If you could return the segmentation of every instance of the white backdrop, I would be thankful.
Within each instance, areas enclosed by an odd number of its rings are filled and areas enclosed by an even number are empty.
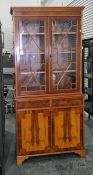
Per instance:
[[[10,7],[13,6],[40,6],[40,4],[41,0],[0,0],[0,18],[2,25],[2,30],[4,33],[4,45],[5,49],[4,47],[3,52],[7,52],[6,51],[11,53],[12,51],[13,53],[13,39],[12,24],[12,18],[10,14]]]
[[[62,5],[65,6],[69,4],[72,0],[41,0],[42,3],[42,1],[45,2],[45,6],[58,6]]]

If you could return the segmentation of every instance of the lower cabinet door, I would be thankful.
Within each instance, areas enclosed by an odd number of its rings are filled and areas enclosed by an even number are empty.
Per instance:
[[[52,127],[53,125],[52,134],[53,136],[52,141],[53,147],[58,151],[60,149],[67,150],[71,150],[72,147],[72,151],[75,148],[81,148],[83,143],[83,129],[82,131],[83,125],[83,109],[81,108],[72,108],[70,109],[58,109],[58,110],[53,112],[52,115]]]
[[[41,151],[45,151],[47,152],[50,146],[50,140],[49,136],[50,128],[49,121],[50,123],[50,117],[49,112],[48,110],[44,110],[40,111],[41,110],[35,111],[29,111],[25,110],[27,111],[17,111],[17,145],[18,155],[23,155],[28,153],[33,154],[37,153]]]

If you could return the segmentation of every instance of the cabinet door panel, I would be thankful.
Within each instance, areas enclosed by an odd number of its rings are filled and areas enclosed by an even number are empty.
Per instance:
[[[49,145],[49,113],[44,111],[27,111],[27,110],[25,111],[17,112],[18,123],[19,123],[17,131],[18,135],[18,154],[25,154],[33,152],[37,152],[41,150],[43,151],[48,149]]]
[[[65,111],[61,110],[57,111],[55,115],[54,116],[54,137],[55,143],[54,141],[55,147],[57,147],[59,149],[69,149],[79,147],[82,145],[81,141],[82,133],[80,133],[82,126],[81,127],[82,123],[81,120],[84,120],[80,118],[83,117],[83,116],[82,109],[78,108],[74,108],[69,110],[63,110]]]
[[[79,85],[77,82],[77,69],[79,64],[77,54],[78,56],[78,49],[77,51],[78,45],[78,33],[79,29],[78,24],[78,18],[56,18],[56,17],[51,19],[52,27],[52,62],[51,60],[52,64],[52,92],[60,92],[64,91],[69,92],[74,90],[75,91],[78,89]],[[80,78],[79,76],[80,70],[78,70],[78,79]]]
[[[31,17],[33,18],[26,18],[22,19],[20,18],[17,23],[18,23],[18,43],[19,51],[17,47],[17,67],[18,65],[17,72],[17,79],[19,86],[17,87],[17,91],[18,95],[36,94],[45,93],[46,91],[46,83],[47,79],[46,74],[46,49],[47,41],[46,37],[47,29],[47,19],[45,18],[35,18]]]

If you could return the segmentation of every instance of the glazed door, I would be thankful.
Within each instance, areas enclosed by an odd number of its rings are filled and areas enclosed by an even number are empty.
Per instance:
[[[50,117],[49,113],[50,114],[48,110],[35,111],[31,111],[25,110],[26,111],[21,111],[17,112],[17,124],[18,122],[17,131],[17,136],[18,140],[17,141],[17,145],[18,155],[22,155],[40,153],[42,150],[42,154],[44,152],[48,152],[50,148],[50,136],[51,138],[50,131]]]
[[[75,108],[71,109],[60,109],[54,112],[52,112],[53,121],[53,125],[52,123],[54,129],[53,130],[53,137],[54,135],[52,142],[54,149],[54,150],[58,151],[59,150],[71,150],[73,148],[81,148],[83,143],[82,139],[83,137],[82,129],[81,129],[83,126],[82,120],[83,122],[82,116],[83,118],[83,112],[82,108]]]
[[[17,95],[21,95],[38,94],[46,93],[47,89],[48,91],[48,86],[45,85],[49,82],[47,82],[47,75],[46,77],[47,71],[46,69],[48,61],[47,60],[47,36],[46,38],[47,30],[47,18],[37,18],[39,17],[28,18],[24,17],[23,19],[21,18],[17,18],[16,21],[16,26],[17,30],[16,35],[16,64],[16,71],[17,87],[16,91]]]
[[[59,18],[53,17],[55,18],[51,18],[51,31],[52,35],[51,42],[52,47],[51,48],[51,88],[52,86],[51,91],[52,93],[65,92],[71,92],[80,91],[80,56],[78,52],[79,49],[80,51],[80,41],[79,37],[80,33],[80,23],[78,18],[74,18],[72,17],[71,19],[66,17]]]

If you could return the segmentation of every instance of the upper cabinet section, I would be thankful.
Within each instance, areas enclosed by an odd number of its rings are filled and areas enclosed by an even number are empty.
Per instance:
[[[11,13],[13,17],[14,26],[14,30],[15,64],[16,88],[16,96],[20,96],[49,94],[66,93],[80,92],[81,90],[82,63],[81,58],[81,19],[83,7],[74,7],[76,8],[70,7],[31,7],[33,8],[28,7],[24,8],[20,7],[11,7]]]

